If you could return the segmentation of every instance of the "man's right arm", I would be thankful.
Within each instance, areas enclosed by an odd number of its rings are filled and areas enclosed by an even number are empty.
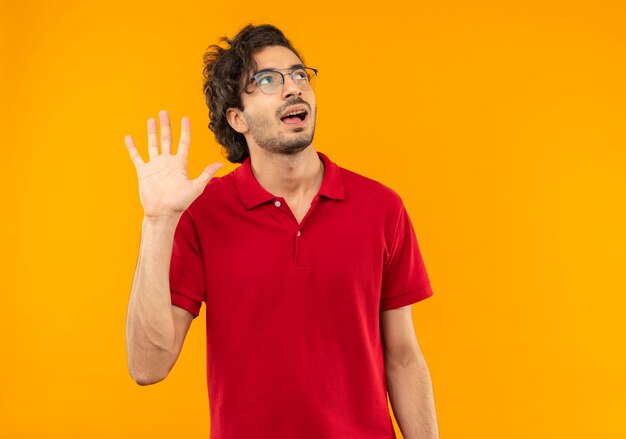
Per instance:
[[[210,180],[223,165],[219,162],[215,162],[206,167],[200,176],[192,180],[188,178],[187,163],[191,128],[189,118],[183,118],[181,122],[181,133],[177,153],[172,155],[170,122],[168,112],[164,110],[159,113],[161,128],[161,154],[159,150],[156,120],[151,117],[148,121],[148,150],[150,159],[147,163],[143,161],[130,135],[125,136],[125,143],[138,175],[140,198],[144,212],[139,256],[129,302],[126,325],[128,368],[133,379],[140,385],[152,384],[163,380],[169,373],[177,359],[193,317],[191,313],[172,304],[169,281],[170,268],[175,232],[181,215],[202,192]]]
[[[148,385],[164,380],[174,365],[180,353],[186,335],[193,319],[193,314],[172,304],[169,286],[169,274],[174,235],[179,218],[169,217],[144,218],[143,222],[139,257],[129,302],[126,325],[126,335],[128,366],[130,374],[139,385]]]

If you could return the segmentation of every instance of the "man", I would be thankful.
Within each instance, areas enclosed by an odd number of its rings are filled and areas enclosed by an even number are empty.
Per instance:
[[[169,117],[164,110],[160,114],[162,152],[158,151],[156,120],[148,120],[150,162],[143,162],[129,135],[125,142],[137,171],[144,214],[140,253],[127,315],[127,341],[129,372],[140,386],[164,380],[178,358],[191,321],[198,315],[203,301],[206,305],[207,370],[212,438],[297,438],[395,438],[387,403],[387,393],[404,438],[436,439],[438,431],[430,376],[414,332],[410,305],[433,294],[410,220],[398,194],[380,183],[340,167],[313,147],[316,115],[314,84],[317,71],[308,66],[279,29],[269,25],[244,27],[233,39],[223,38],[230,47],[211,46],[205,57],[205,92],[209,108],[210,128],[227,152],[229,161],[242,164],[224,177],[213,177],[222,163],[211,163],[197,179],[189,181],[186,170],[190,136],[190,121],[183,117],[178,152],[172,156]]]

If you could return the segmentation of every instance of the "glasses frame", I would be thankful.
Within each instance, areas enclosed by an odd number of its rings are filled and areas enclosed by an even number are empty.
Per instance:
[[[264,69],[254,74],[248,83],[248,85],[253,84],[251,83],[256,82],[258,88],[262,93],[270,95],[275,94],[282,88],[284,87],[285,81],[285,76],[288,75],[291,77],[292,81],[299,86],[298,81],[294,77],[294,72],[298,70],[304,69],[308,69],[312,70],[314,74],[311,77],[317,77],[318,73],[318,69],[302,65],[295,67],[289,69],[291,69],[288,73],[284,74],[279,70],[290,70],[288,69]],[[273,93],[266,93],[258,83],[257,78],[262,75],[269,72],[275,72],[281,74],[281,87],[277,88],[277,92]],[[306,82],[310,84],[310,77],[308,81]],[[310,89],[314,89],[311,86]]]

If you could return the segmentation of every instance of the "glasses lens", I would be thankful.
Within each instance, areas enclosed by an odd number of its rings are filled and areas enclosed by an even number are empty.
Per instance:
[[[282,85],[282,79],[280,73],[276,72],[268,71],[255,78],[257,83],[262,92],[269,94],[275,93]]]
[[[299,85],[303,89],[310,89],[308,88],[314,89],[315,84],[317,75],[313,69],[304,67],[304,68],[298,69],[293,72],[293,76]]]

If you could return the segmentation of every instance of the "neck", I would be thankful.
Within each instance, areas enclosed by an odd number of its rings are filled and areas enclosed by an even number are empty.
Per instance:
[[[293,155],[285,155],[272,153],[259,149],[252,150],[250,155],[252,172],[259,183],[264,189],[276,196],[280,196],[289,199],[299,199],[316,194],[322,182],[324,173],[323,164],[312,145],[297,154]]]

